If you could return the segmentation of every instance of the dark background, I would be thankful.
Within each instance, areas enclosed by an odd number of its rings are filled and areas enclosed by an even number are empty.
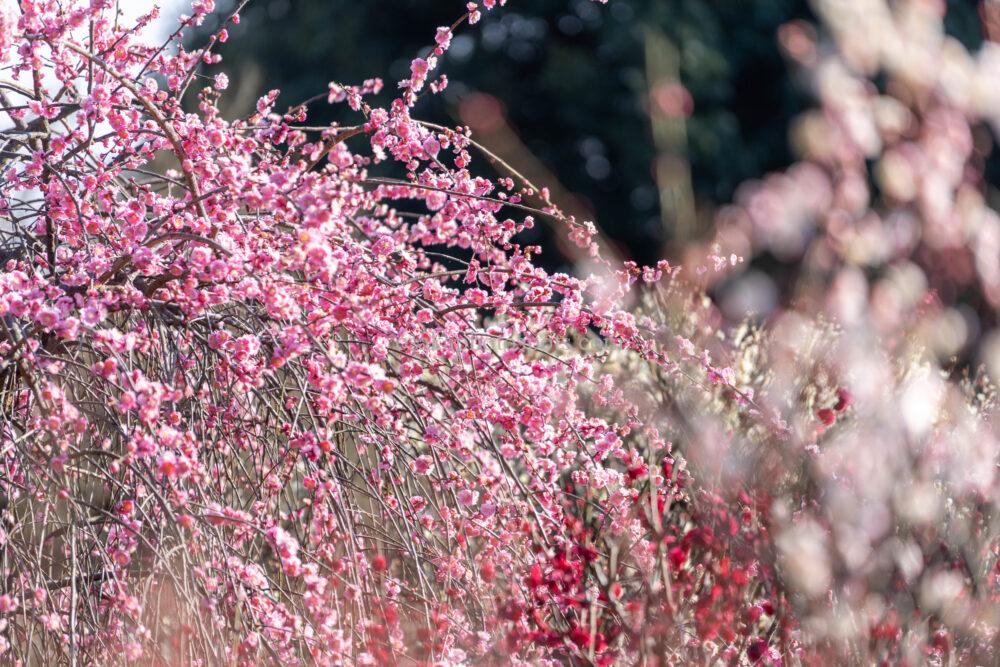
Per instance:
[[[587,0],[517,0],[484,15],[479,25],[462,24],[437,71],[447,73],[451,86],[441,95],[423,97],[415,114],[422,119],[453,125],[463,121],[462,104],[478,91],[502,100],[506,129],[517,137],[523,150],[510,160],[534,159],[562,186],[556,202],[592,215],[604,233],[618,244],[621,254],[645,264],[670,255],[675,243],[707,234],[715,207],[730,200],[740,182],[788,165],[792,160],[787,138],[790,121],[812,101],[779,50],[775,34],[781,24],[795,19],[814,20],[807,0],[612,0],[605,6]],[[397,82],[408,76],[410,59],[426,53],[438,26],[452,24],[463,12],[464,2],[448,0],[253,0],[237,26],[229,25],[230,41],[216,46],[224,61],[205,74],[224,69],[232,81],[223,108],[232,115],[250,111],[258,94],[280,87],[279,109],[325,92],[331,79],[349,85],[380,75],[386,84],[378,100],[388,102],[395,94]],[[654,135],[651,92],[665,76],[684,84],[693,102],[689,116],[664,119],[668,137],[666,143]],[[979,41],[980,27],[974,0],[949,1],[948,30],[971,47]],[[310,107],[310,122],[358,122],[345,105],[327,107],[325,100]],[[234,8],[232,0],[218,0],[218,16],[188,38],[190,47],[200,44]],[[661,207],[661,185],[690,202],[687,227],[678,224],[684,208]],[[656,164],[666,154],[673,169],[658,181]]]

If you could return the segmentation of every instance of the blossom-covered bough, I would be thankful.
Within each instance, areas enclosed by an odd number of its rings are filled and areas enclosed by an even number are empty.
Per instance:
[[[925,361],[857,342],[807,311],[788,316],[770,329],[723,333],[715,307],[671,278],[674,269],[603,265],[597,277],[548,274],[516,236],[532,224],[562,225],[581,247],[598,256],[594,225],[565,216],[533,185],[476,144],[466,129],[434,126],[410,115],[420,98],[448,85],[438,66],[456,28],[504,2],[471,2],[456,25],[441,28],[386,107],[375,102],[383,83],[332,84],[320,99],[350,105],[354,126],[309,127],[306,103],[280,114],[272,90],[247,118],[223,119],[214,104],[229,82],[220,74],[206,86],[198,72],[224,27],[203,50],[149,45],[144,34],[155,13],[123,25],[112,1],[25,0],[0,6],[0,400],[0,650],[4,662],[188,664],[749,664],[828,659],[984,659],[995,654],[995,445],[990,422],[992,395],[965,396]],[[202,21],[215,3],[198,0],[180,27]],[[637,281],[649,283],[636,309],[624,310],[625,296]],[[511,175],[491,180],[472,171],[479,160]],[[714,271],[739,262],[714,255]]]

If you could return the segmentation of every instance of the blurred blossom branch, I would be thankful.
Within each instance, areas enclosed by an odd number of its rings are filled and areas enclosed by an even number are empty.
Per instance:
[[[694,197],[691,181],[690,167],[686,159],[687,147],[686,117],[692,112],[693,100],[679,79],[679,52],[663,32],[651,26],[645,26],[644,39],[649,116],[651,120],[653,139],[658,152],[654,171],[660,198],[660,210],[664,226],[676,242],[683,244],[697,238],[698,234]]]

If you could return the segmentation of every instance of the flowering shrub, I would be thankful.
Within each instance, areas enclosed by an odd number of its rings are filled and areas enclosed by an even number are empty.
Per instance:
[[[996,634],[994,398],[986,383],[959,385],[941,376],[917,341],[869,330],[861,316],[837,325],[807,310],[783,316],[767,329],[724,330],[712,303],[683,286],[675,269],[601,264],[592,225],[566,216],[516,173],[492,181],[471,170],[480,149],[466,129],[429,125],[411,115],[420,98],[448,86],[437,64],[456,30],[502,2],[469,2],[462,20],[439,30],[387,107],[373,102],[383,82],[333,83],[315,101],[348,105],[359,121],[353,126],[309,127],[306,103],[280,114],[270,91],[249,118],[223,119],[214,106],[229,80],[200,81],[198,64],[215,60],[210,50],[175,51],[143,41],[152,13],[133,26],[119,24],[111,1],[26,0],[0,13],[1,233],[6,243],[0,293],[2,572],[0,651],[8,661],[185,664],[679,664],[693,661],[750,664],[832,660],[992,660]],[[595,256],[596,277],[550,274],[535,266],[517,233],[542,221],[569,226],[571,238]],[[740,264],[728,252],[708,258],[709,274]],[[181,26],[202,21],[215,3],[199,0]],[[625,298],[639,281],[649,284],[629,310]],[[197,95],[197,113],[182,108],[184,95]]]

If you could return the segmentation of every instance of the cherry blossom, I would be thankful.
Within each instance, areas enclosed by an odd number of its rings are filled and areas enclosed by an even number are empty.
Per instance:
[[[563,215],[541,187],[514,173],[487,178],[489,155],[467,129],[420,121],[420,100],[447,85],[442,71],[453,34],[507,3],[485,0],[456,5],[456,23],[437,29],[399,84],[332,82],[311,101],[280,111],[277,91],[264,92],[246,118],[225,118],[216,106],[229,80],[198,75],[225,28],[202,50],[181,48],[183,28],[204,23],[216,3],[197,1],[163,49],[143,39],[155,11],[128,26],[110,1],[23,0],[15,9],[0,4],[0,232],[1,566],[0,651],[9,662],[257,664],[782,664],[789,662],[995,661],[997,593],[995,392],[984,378],[958,381],[940,372],[931,325],[949,323],[946,306],[929,287],[974,286],[994,303],[993,218],[969,166],[976,146],[969,119],[995,119],[993,43],[974,59],[944,40],[934,3],[868,1],[872,26],[842,3],[817,3],[832,46],[820,49],[801,23],[786,27],[782,43],[816,72],[824,113],[806,120],[807,160],[744,191],[691,271],[665,261],[652,268],[602,258],[595,224]],[[685,281],[708,283],[737,274],[763,250],[801,261],[803,302],[776,313],[766,326],[727,326],[714,302]],[[520,233],[540,223],[557,225],[594,258],[592,274],[549,273],[534,263]],[[927,94],[916,113],[865,84],[881,68]],[[309,104],[345,104],[349,125],[309,126]],[[967,74],[965,87],[935,75],[927,54],[946,55]],[[865,169],[877,159],[888,205],[874,209]],[[937,258],[962,258],[929,279]],[[860,39],[870,29],[893,40]]]

